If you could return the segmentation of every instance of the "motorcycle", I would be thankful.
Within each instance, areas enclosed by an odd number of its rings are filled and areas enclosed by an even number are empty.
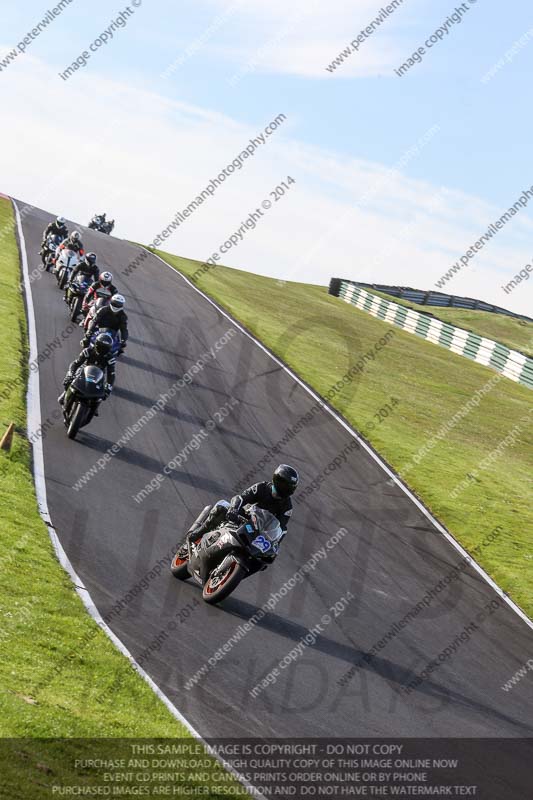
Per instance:
[[[84,311],[85,315],[83,321],[79,323],[86,331],[92,321],[98,310],[108,304],[112,295],[110,291],[104,290],[100,290],[96,293],[100,296],[100,292],[107,292],[91,303],[86,311]]]
[[[85,274],[78,274],[76,277],[74,282],[71,282],[67,291],[67,303],[71,313],[70,317],[71,321],[75,323],[80,313],[85,296],[90,287],[90,281]]]
[[[101,230],[101,227],[104,221],[104,218],[100,215],[94,215],[90,222],[89,223],[88,227],[91,229],[99,231]]]
[[[74,268],[79,262],[79,254],[74,251],[67,248],[64,248],[57,259],[54,271],[58,284],[60,290],[64,290]]]
[[[86,365],[78,370],[66,392],[63,405],[64,421],[68,438],[73,440],[81,428],[89,424],[93,417],[100,403],[106,396],[106,382],[104,373],[100,368],[93,365]]]
[[[91,220],[88,226],[89,228],[103,233],[109,235],[113,231],[115,224],[115,220],[105,220],[102,215],[95,215]]]
[[[170,570],[176,579],[185,580],[191,577],[202,587],[203,600],[209,604],[219,603],[233,592],[243,579],[267,568],[266,559],[276,555],[283,534],[278,520],[274,515],[254,504],[245,506],[243,510],[247,516],[240,516],[240,524],[231,522],[225,520],[213,530],[194,540],[194,536],[185,540],[172,560]],[[211,510],[211,506],[206,506],[190,530],[201,525]]]
[[[94,332],[91,335],[89,343],[94,344],[97,336],[102,333],[109,333],[113,340],[111,356],[117,359],[125,346],[122,341],[120,331],[117,331],[110,328],[103,327],[101,328],[96,328]]]
[[[49,272],[54,264],[57,249],[63,239],[58,235],[53,235],[48,237],[42,251],[42,259],[45,271]]]

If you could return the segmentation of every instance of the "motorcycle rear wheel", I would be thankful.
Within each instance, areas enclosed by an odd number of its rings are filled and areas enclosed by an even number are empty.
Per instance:
[[[185,580],[190,577],[187,566],[189,560],[187,542],[185,540],[178,550],[171,563],[170,568],[174,577],[180,580]],[[201,538],[195,540],[195,544],[198,544]]]
[[[230,595],[244,578],[246,573],[242,566],[237,561],[232,561],[224,573],[222,577],[217,577],[216,582],[210,575],[203,589],[203,598],[206,603],[214,605],[220,602]]]
[[[78,432],[85,422],[87,410],[83,404],[78,403],[70,418],[70,422],[68,428],[67,435],[69,439],[74,440]]]

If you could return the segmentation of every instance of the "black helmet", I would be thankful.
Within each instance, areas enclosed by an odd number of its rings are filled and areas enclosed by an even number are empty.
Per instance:
[[[88,265],[93,266],[95,265],[97,260],[97,255],[93,252],[89,252],[91,253],[87,253],[85,257],[85,261]]]
[[[96,353],[100,356],[104,356],[109,355],[112,349],[113,343],[112,336],[108,333],[100,333],[96,338],[94,346]]]
[[[275,495],[284,498],[288,497],[294,493],[299,481],[299,476],[297,471],[293,467],[283,464],[278,466],[273,475],[272,483]]]

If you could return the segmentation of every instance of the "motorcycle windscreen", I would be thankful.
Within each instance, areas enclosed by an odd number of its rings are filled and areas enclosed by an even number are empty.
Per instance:
[[[278,518],[270,512],[254,504],[250,510],[249,514],[257,532],[250,544],[252,551],[255,549],[264,554],[268,553],[275,548],[276,543],[282,538],[283,534]]]
[[[71,288],[74,292],[79,294],[83,293],[84,294],[89,290],[90,284],[88,280],[79,276],[78,276],[75,281],[72,285]]]
[[[72,386],[81,394],[88,399],[98,399],[102,398],[105,392],[105,377],[103,372],[100,368],[93,365],[89,365],[84,368],[82,372],[78,373],[73,381]]]
[[[78,257],[76,252],[65,248],[62,252],[59,260],[61,264],[71,267],[75,266],[78,262]]]

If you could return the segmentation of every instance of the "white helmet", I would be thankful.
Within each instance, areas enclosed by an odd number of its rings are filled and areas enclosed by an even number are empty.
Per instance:
[[[125,299],[121,294],[116,294],[112,296],[109,305],[112,311],[116,313],[124,308],[125,304]]]
[[[81,239],[81,235],[78,231],[74,230],[70,235],[70,239],[73,241],[80,241]]]
[[[65,226],[66,224],[66,219],[62,216],[58,216],[56,220],[56,223],[60,226]]]

